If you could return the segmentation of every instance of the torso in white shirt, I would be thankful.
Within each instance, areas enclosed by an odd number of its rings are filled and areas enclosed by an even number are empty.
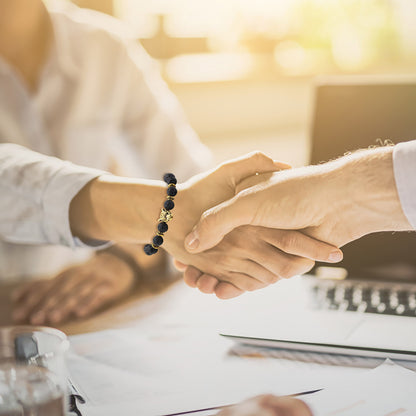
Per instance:
[[[13,142],[45,154],[52,155],[78,164],[105,170],[111,170],[118,174],[159,179],[164,172],[173,171],[182,180],[208,167],[210,162],[209,152],[199,142],[184,118],[176,101],[158,75],[153,63],[141,48],[124,34],[117,21],[101,14],[68,6],[67,10],[50,10],[55,35],[54,44],[35,93],[30,93],[18,73],[0,58],[0,142]],[[90,249],[73,250],[55,246],[40,247],[10,244],[0,241],[0,275],[2,279],[54,274],[67,265],[82,261],[90,255]]]

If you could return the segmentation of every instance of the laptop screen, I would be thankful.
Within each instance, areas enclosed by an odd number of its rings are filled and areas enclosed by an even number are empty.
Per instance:
[[[314,117],[312,127],[311,163],[316,164],[341,156],[347,152],[378,145],[386,140],[396,143],[416,139],[416,79],[411,82],[362,82],[343,80],[319,84],[316,89]],[[349,277],[389,280],[407,280],[416,281],[416,233],[388,233],[368,235],[343,247],[344,259],[339,265],[347,270]]]

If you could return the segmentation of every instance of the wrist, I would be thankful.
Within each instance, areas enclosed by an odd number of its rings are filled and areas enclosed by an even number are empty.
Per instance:
[[[115,240],[127,242],[147,242],[152,236],[156,222],[160,212],[160,207],[163,202],[166,189],[162,181],[152,181],[138,180],[108,175],[103,175],[92,181],[83,188],[73,200],[70,207],[70,222],[74,234],[82,238],[96,238],[104,240]]]
[[[395,183],[392,157],[393,147],[388,146],[355,153],[338,161],[333,162],[337,165],[331,175],[333,189],[336,195],[335,205],[338,212],[344,212],[347,217],[345,220],[358,235],[353,236],[357,238],[370,233],[382,231],[398,231],[409,230],[410,226],[402,210]]]
[[[197,221],[197,215],[193,215],[193,208],[195,205],[192,200],[192,193],[189,186],[186,183],[177,185],[178,192],[175,198],[175,207],[172,212],[174,218],[168,223],[169,228],[164,237],[164,243],[163,247],[168,252],[174,256],[176,256],[179,250],[182,251],[184,247],[184,240],[186,235],[191,231],[192,227]],[[163,200],[159,203],[162,204]]]

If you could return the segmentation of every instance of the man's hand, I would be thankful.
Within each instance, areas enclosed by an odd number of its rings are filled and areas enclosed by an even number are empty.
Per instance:
[[[262,183],[246,188],[229,200],[205,212],[200,221],[186,240],[186,246],[189,252],[197,253],[215,246],[234,228],[247,224],[274,228],[299,230],[317,239],[339,247],[368,233],[393,230],[399,231],[412,229],[402,211],[395,184],[392,163],[392,148],[388,147],[359,152],[326,164],[276,173]]]
[[[224,409],[219,412],[217,416],[313,416],[311,411],[307,405],[303,401],[293,398],[281,397],[281,398],[271,395],[262,395],[243,402],[237,405]]]
[[[17,289],[13,295],[14,304],[13,319],[17,322],[29,322],[36,325],[50,324],[55,325],[72,318],[85,317],[94,313],[99,309],[112,303],[128,293],[134,283],[134,273],[126,263],[111,254],[102,252],[83,264],[69,268],[52,279],[29,282]]]

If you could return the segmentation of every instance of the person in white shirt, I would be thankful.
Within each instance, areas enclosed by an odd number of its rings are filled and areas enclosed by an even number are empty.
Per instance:
[[[93,11],[80,9],[68,2],[48,2],[49,11],[40,0],[26,1],[0,2],[0,142],[12,142],[47,155],[51,155],[83,165],[112,172],[121,175],[160,179],[164,171],[172,171],[183,180],[211,166],[211,156],[187,122],[176,100],[159,76],[156,65],[116,19]],[[112,301],[129,292],[135,281],[134,274],[144,274],[149,261],[136,254],[141,249],[124,245],[121,249],[137,263],[136,272],[130,268],[119,252],[112,249],[97,252],[85,246],[74,250],[59,246],[36,246],[3,241],[0,244],[0,279],[15,280],[57,275],[55,279],[42,280],[29,283],[16,294],[15,318],[18,322],[30,319],[33,324],[56,323],[69,316],[67,311],[53,314],[44,312],[45,293],[55,293],[55,302],[62,301],[69,289],[79,292],[107,287],[107,298],[102,304]],[[84,315],[94,312],[90,305],[73,305],[71,314]]]
[[[186,244],[190,253],[199,253],[216,245],[229,232],[235,228],[246,224],[283,229],[297,229],[310,236],[338,247],[367,234],[382,231],[410,231],[416,229],[416,140],[396,145],[360,151],[325,164],[290,170],[263,177],[259,176],[248,180],[240,186],[240,190],[246,188],[232,199],[212,208],[204,214],[201,220],[192,233],[187,237]],[[225,284],[212,277],[204,277],[202,273],[189,267],[185,272],[185,277],[194,285],[198,285],[198,278],[208,280],[213,293]],[[230,286],[237,296],[241,293]]]

